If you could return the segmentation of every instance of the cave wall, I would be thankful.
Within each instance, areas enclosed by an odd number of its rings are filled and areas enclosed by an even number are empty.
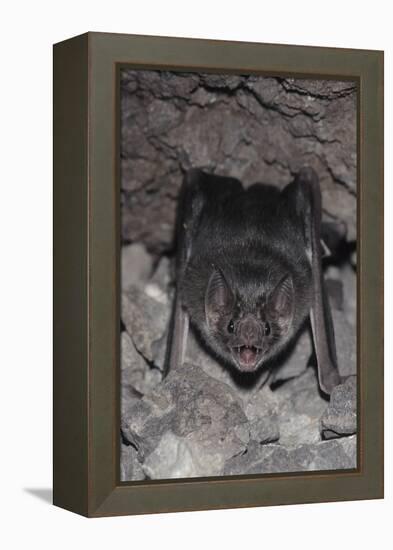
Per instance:
[[[247,186],[258,181],[273,184],[281,187],[290,182],[297,170],[304,164],[311,165],[319,174],[323,197],[324,218],[345,223],[347,241],[356,241],[356,115],[357,95],[356,84],[350,81],[294,79],[277,77],[225,75],[126,69],[121,74],[121,182],[122,243],[140,242],[155,255],[170,251],[173,247],[173,231],[177,197],[184,173],[193,166],[215,173],[239,178]]]

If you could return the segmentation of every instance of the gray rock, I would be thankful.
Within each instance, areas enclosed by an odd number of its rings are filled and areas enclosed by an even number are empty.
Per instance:
[[[290,453],[291,457],[295,463],[296,471],[335,470],[356,468],[357,464],[357,444],[356,435],[351,437],[328,441],[324,441],[311,445],[302,445],[294,449]]]
[[[251,441],[245,452],[230,459],[226,462],[222,475],[264,474],[287,472],[295,471],[296,466],[288,450],[283,446],[274,444],[260,445],[255,441]]]
[[[305,471],[351,469],[356,467],[356,435],[336,440],[324,441],[312,444],[304,444],[297,447],[288,448],[278,444],[259,445],[255,442],[250,442],[246,452],[230,459],[226,463],[224,469],[224,475],[258,474],[292,472]]]
[[[142,356],[138,353],[132,340],[128,333],[122,331],[121,338],[121,383],[123,387],[130,386],[141,394],[149,393],[162,379],[162,373],[157,369],[150,366]]]
[[[325,439],[328,439],[356,433],[357,429],[357,378],[353,376],[346,380],[344,384],[335,387],[331,395],[329,406],[322,417],[321,422],[322,432]]]
[[[143,464],[143,470],[148,478],[155,479],[185,478],[206,476],[221,475],[224,462],[220,447],[218,445],[215,452],[213,447],[210,447],[207,453],[200,443],[191,438],[180,437],[169,431],[164,434],[158,445],[154,450],[146,459]]]
[[[158,263],[150,280],[150,282],[158,286],[164,293],[169,294],[170,285],[173,281],[173,277],[172,268],[171,262],[167,256],[163,256]]]
[[[309,367],[305,373],[298,377],[291,379],[275,390],[274,395],[278,401],[278,418],[280,433],[280,444],[288,446],[298,445],[304,443],[314,443],[321,440],[320,427],[320,419],[327,407],[328,403],[326,399],[322,397],[319,391],[319,387],[317,377],[314,369]]]
[[[152,257],[146,250],[142,244],[136,243],[121,247],[121,287],[123,292],[131,286],[143,286],[146,282],[151,274],[153,262]]]
[[[163,479],[197,477],[203,468],[199,463],[199,456],[195,451],[193,443],[189,443],[185,438],[177,436],[168,430],[162,437],[157,446],[146,459],[142,467],[148,478],[155,479]]]
[[[128,411],[137,403],[138,403],[142,396],[134,387],[127,383],[123,382],[122,381],[120,391],[120,400],[121,418],[128,414]]]
[[[145,368],[146,362],[142,356],[136,349],[132,339],[127,332],[123,331],[120,336],[120,356],[121,360],[120,362],[122,371],[127,371],[131,369],[139,370],[143,370]]]
[[[122,332],[120,339],[120,367],[120,395],[121,415],[124,416],[130,408],[132,408],[139,400],[141,396],[139,382],[148,366],[142,356],[137,352],[133,343],[130,337],[126,332]]]
[[[307,324],[297,338],[292,349],[286,354],[283,362],[274,369],[272,376],[272,380],[273,382],[285,380],[298,376],[306,371],[309,359],[310,359],[313,349],[310,328]]]
[[[122,236],[124,241],[143,242],[148,249],[156,253],[173,249],[173,230],[178,194],[185,170],[193,166],[240,178],[246,186],[261,180],[281,187],[290,181],[294,172],[302,165],[311,164],[320,176],[324,207],[332,223],[344,222],[348,229],[347,239],[356,239],[356,90],[352,83],[321,80],[288,79],[253,76],[190,74],[129,69],[122,72],[121,86],[121,147],[122,161],[121,180]]]
[[[120,481],[131,481],[142,480],[146,478],[141,465],[137,459],[137,451],[130,445],[120,444]]]
[[[253,393],[245,403],[244,410],[249,422],[250,438],[261,444],[278,440],[280,436],[277,411],[278,407],[278,403],[269,387],[266,386],[256,393]]]
[[[155,297],[136,287],[130,287],[127,291],[122,293],[121,312],[121,317],[126,329],[139,353],[143,355],[148,361],[154,362],[155,366],[162,369],[164,365],[164,358],[162,352],[158,352],[160,340],[165,336],[170,316],[170,303],[164,303]]]
[[[196,476],[211,475],[219,475],[227,459],[245,450],[249,437],[247,418],[242,409],[240,401],[230,387],[206,375],[200,367],[194,365],[186,364],[172,370],[162,384],[133,407],[122,421],[122,430],[124,437],[138,449],[138,457],[143,461],[146,474],[153,478],[164,478],[183,475],[184,471],[191,472]],[[167,462],[161,462],[165,455]],[[182,459],[187,464],[179,464]]]

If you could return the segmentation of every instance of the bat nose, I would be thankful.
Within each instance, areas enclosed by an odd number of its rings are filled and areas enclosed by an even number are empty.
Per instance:
[[[241,321],[240,326],[240,333],[241,337],[245,344],[250,346],[258,344],[259,333],[259,329],[257,321],[252,316],[248,316],[243,320]]]

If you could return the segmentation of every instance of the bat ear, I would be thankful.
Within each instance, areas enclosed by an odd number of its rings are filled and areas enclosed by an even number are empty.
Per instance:
[[[234,303],[234,296],[221,270],[215,268],[211,275],[208,283],[205,295],[205,313],[208,326],[216,324],[222,315],[231,311]]]
[[[293,281],[291,275],[287,274],[278,283],[268,299],[268,310],[270,315],[279,325],[283,330],[288,331],[293,317],[294,305],[294,292]]]

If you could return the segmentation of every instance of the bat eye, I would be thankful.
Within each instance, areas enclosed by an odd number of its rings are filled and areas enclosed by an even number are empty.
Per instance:
[[[231,320],[228,325],[227,329],[229,333],[233,333],[234,331],[234,324],[233,320]]]
[[[269,336],[271,332],[271,328],[269,323],[266,322],[264,328],[264,334],[267,336]]]

